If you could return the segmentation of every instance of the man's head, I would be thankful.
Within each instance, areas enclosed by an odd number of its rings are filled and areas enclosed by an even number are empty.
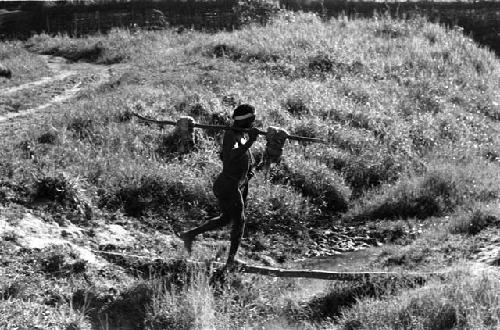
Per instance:
[[[241,105],[240,105],[234,110],[233,115],[234,125],[238,127],[245,128],[250,128],[252,127],[255,120],[255,108],[252,106],[248,104],[243,104]]]

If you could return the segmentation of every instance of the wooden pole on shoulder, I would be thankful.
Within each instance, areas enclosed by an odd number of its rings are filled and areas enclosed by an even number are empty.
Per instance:
[[[220,125],[213,125],[194,123],[192,127],[205,129],[226,130],[231,130],[235,131],[248,132],[250,129],[244,129],[230,126]],[[176,126],[177,122],[169,120],[157,120],[145,117],[138,114],[134,112],[131,113],[140,120],[146,122],[161,125],[169,125]],[[304,142],[327,143],[327,142],[321,139],[315,138],[292,135],[288,134],[287,139]],[[267,132],[259,129],[259,135],[267,136]]]

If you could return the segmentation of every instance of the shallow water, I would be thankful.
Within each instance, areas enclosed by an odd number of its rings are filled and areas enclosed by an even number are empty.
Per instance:
[[[301,266],[307,269],[313,269],[329,271],[343,271],[347,272],[358,271],[373,271],[373,267],[371,264],[382,254],[382,248],[372,247],[370,248],[364,249],[352,252],[346,252],[333,256],[325,257],[309,258],[300,262]]]

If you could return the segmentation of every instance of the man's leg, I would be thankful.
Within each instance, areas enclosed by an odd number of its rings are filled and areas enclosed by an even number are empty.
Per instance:
[[[183,233],[179,236],[183,239],[185,248],[191,255],[192,248],[192,244],[196,237],[196,236],[205,232],[210,231],[221,228],[221,227],[225,226],[230,223],[231,219],[227,212],[223,212],[221,215],[208,221],[202,225],[198,227]]]
[[[232,207],[230,211],[230,214],[232,222],[231,236],[231,240],[227,262],[227,266],[228,265],[234,264],[234,260],[241,242],[242,237],[244,232],[245,223],[244,206],[244,202],[242,197],[240,193],[240,198],[231,205]]]

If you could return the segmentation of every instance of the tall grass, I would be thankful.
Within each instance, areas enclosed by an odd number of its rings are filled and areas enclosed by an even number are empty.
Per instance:
[[[414,177],[402,180],[396,184],[382,187],[384,193],[380,195],[369,194],[361,199],[359,204],[346,215],[346,219],[358,220],[379,219],[417,218],[422,219],[434,216],[441,216],[454,211],[463,206],[470,206],[477,202],[496,202],[500,196],[499,186],[500,180],[496,167],[482,162],[453,167],[440,165],[430,168],[423,177]]]
[[[21,42],[11,41],[13,42],[4,42],[0,43],[0,63],[1,63],[12,71],[12,79],[0,78],[0,86],[2,89],[33,81],[45,76],[50,75],[50,71],[46,63],[36,55],[31,53],[24,49]]]
[[[345,329],[384,329],[403,328],[426,329],[444,329],[467,328],[488,329],[498,327],[500,320],[498,295],[496,293],[499,288],[497,274],[487,271],[477,274],[470,270],[456,272],[449,277],[446,282],[430,284],[424,287],[403,292],[399,295],[380,299],[363,299],[351,309],[344,312],[340,320],[341,327]]]
[[[111,34],[74,39],[64,36],[37,35],[28,41],[29,49],[102,64],[121,61],[113,70],[113,82],[82,94],[70,105],[60,104],[28,126],[2,128],[0,145],[1,201],[4,205],[22,203],[30,208],[43,210],[54,217],[75,207],[81,193],[98,221],[124,219],[148,229],[184,230],[219,211],[210,187],[221,166],[219,155],[220,133],[197,131],[198,148],[182,156],[171,147],[173,128],[140,124],[131,118],[130,109],[139,109],[150,117],[175,119],[182,115],[194,115],[199,122],[226,123],[236,103],[255,104],[260,126],[278,125],[293,133],[326,139],[328,146],[286,143],[282,163],[275,172],[258,172],[251,182],[247,213],[249,239],[264,234],[304,246],[309,229],[349,220],[352,227],[364,221],[413,219],[433,221],[436,217],[449,216],[457,222],[438,237],[428,235],[385,258],[385,266],[415,267],[433,258],[432,244],[439,248],[439,258],[447,249],[467,255],[465,240],[497,222],[496,214],[483,205],[496,205],[500,196],[498,118],[500,64],[490,51],[480,48],[457,30],[446,29],[421,18],[403,21],[379,17],[373,19],[324,21],[315,15],[282,12],[266,26],[250,25],[238,31],[209,34],[195,32],[114,30]],[[160,328],[171,324],[180,327],[242,327],[254,321],[261,324],[277,320],[271,315],[280,315],[282,287],[290,283],[238,278],[221,293],[201,279],[195,285],[176,291],[159,284],[129,285],[115,305],[99,306],[110,312],[139,297],[140,324]],[[429,328],[471,325],[474,320],[484,325],[498,325],[493,280],[474,277],[468,280],[458,276],[446,284],[438,283],[386,299],[350,301],[340,321],[347,328],[409,327],[417,323]],[[39,191],[53,198],[34,204],[28,201]],[[255,149],[264,149],[265,141],[259,139]],[[479,309],[475,312],[467,308],[466,300]],[[446,237],[452,241],[449,246],[439,245]]]
[[[279,125],[296,134],[323,138],[331,142],[329,147],[286,145],[285,152],[289,159],[308,159],[288,163],[285,177],[272,193],[250,196],[249,217],[258,221],[264,216],[308,223],[318,214],[313,208],[346,212],[346,219],[427,217],[449,213],[468,202],[494,200],[498,193],[485,177],[499,168],[493,156],[498,152],[495,115],[498,101],[495,91],[499,67],[492,54],[475,46],[472,41],[454,30],[448,30],[419,18],[404,22],[387,18],[346,21],[334,19],[325,22],[313,14],[295,14],[283,12],[266,26],[250,25],[241,30],[207,35],[197,32],[178,34],[171,30],[135,33],[117,29],[108,34],[75,39],[64,36],[35,36],[28,41],[29,48],[40,53],[55,52],[74,59],[97,47],[101,50],[91,61],[105,63],[115,58],[134,67],[133,74],[122,67],[114,74],[115,83],[85,94],[63,115],[53,115],[58,137],[51,143],[42,143],[46,128],[29,132],[29,141],[38,157],[36,165],[25,167],[40,171],[54,170],[72,173],[83,179],[97,206],[137,216],[154,215],[199,218],[216,210],[211,192],[211,182],[219,169],[217,135],[198,131],[198,149],[190,155],[178,156],[170,146],[172,130],[138,125],[126,114],[138,103],[149,116],[174,118],[193,113],[199,121],[214,122],[229,116],[233,108],[228,98],[256,105],[262,126]],[[291,188],[290,196],[302,202],[275,204]],[[466,173],[472,166],[465,163],[477,161],[482,170],[472,176]],[[442,170],[434,170],[431,164],[438,158],[442,164]],[[286,211],[284,217],[277,216],[277,210]],[[280,73],[276,68],[286,68],[287,74]],[[3,145],[11,154],[15,148]]]

